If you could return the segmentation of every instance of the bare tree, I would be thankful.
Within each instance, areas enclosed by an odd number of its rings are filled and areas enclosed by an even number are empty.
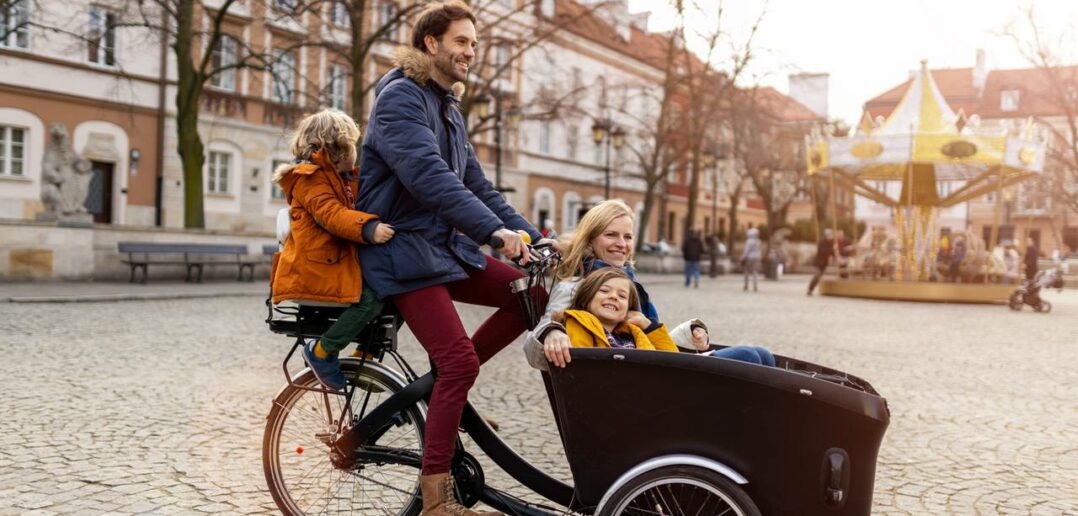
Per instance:
[[[549,19],[540,13],[541,0],[525,0],[507,8],[502,0],[475,0],[470,4],[479,21],[478,27],[479,51],[466,84],[466,95],[461,107],[466,118],[473,114],[476,107],[476,100],[489,101],[499,98],[519,103],[512,83],[525,55],[535,56],[544,53],[543,45],[559,33],[572,27],[580,21],[600,13],[611,4],[611,0],[594,2],[570,12],[559,12],[554,19]],[[526,107],[523,116],[532,119],[554,119],[581,114],[580,96],[586,89],[584,85],[576,84],[567,88],[544,85],[538,100]],[[473,137],[494,130],[495,116],[482,117],[471,117],[473,123],[469,125],[469,136]]]
[[[755,193],[761,200],[765,209],[768,228],[772,231],[785,224],[787,211],[795,197],[804,187],[806,174],[801,145],[809,129],[802,124],[783,121],[780,117],[782,107],[775,104],[780,101],[777,91],[753,88],[736,91],[731,103],[730,123],[733,135],[733,151]]]
[[[129,7],[135,13],[123,13],[116,26],[141,26],[157,32],[173,50],[177,65],[177,93],[175,98],[178,142],[177,151],[180,156],[183,173],[184,208],[184,227],[205,228],[202,169],[205,158],[204,147],[198,128],[205,86],[214,78],[231,71],[247,68],[272,71],[276,58],[269,49],[256,48],[226,33],[225,21],[237,0],[222,0],[218,3],[208,3],[201,0],[145,0]],[[253,10],[260,6],[271,9],[267,2],[250,4],[248,8]],[[227,38],[229,45],[223,46],[222,41]],[[224,58],[225,48],[230,54]]]
[[[736,82],[751,61],[753,40],[766,12],[762,10],[741,44],[729,41],[724,26],[725,2],[720,0],[715,11],[713,30],[695,35],[704,42],[703,55],[699,57],[690,50],[688,45],[683,45],[679,61],[680,82],[685,91],[690,109],[685,110],[684,141],[689,170],[689,187],[686,232],[695,222],[700,190],[700,178],[706,165],[705,150],[718,136],[720,122],[728,117],[730,105],[724,101],[735,87]],[[697,16],[705,10],[695,4],[686,5],[685,0],[677,0],[674,5],[677,9],[680,27],[683,32],[690,18]],[[721,44],[730,44],[732,52],[728,68],[720,71],[713,63],[717,58],[716,54]]]
[[[1074,55],[1067,56],[1066,52],[1072,51],[1073,35],[1069,33],[1054,35],[1042,27],[1031,5],[1024,13],[1023,27],[1011,25],[1004,33],[1012,39],[1021,53],[1040,73],[1037,85],[1022,92],[1029,95],[1049,108],[1036,117],[1039,126],[1049,134],[1046,157],[1045,171],[1036,185],[1038,193],[1049,196],[1068,210],[1078,211],[1078,65],[1073,64]]]
[[[396,45],[400,40],[400,34],[411,18],[425,6],[424,2],[389,0],[296,0],[295,8],[286,15],[293,18],[308,12],[318,19],[322,37],[305,39],[298,46],[325,49],[328,63],[341,66],[343,73],[336,75],[329,75],[324,79],[317,77],[306,78],[309,86],[307,105],[332,104],[331,96],[339,89],[343,89],[341,82],[348,84],[348,108],[352,116],[361,126],[365,126],[368,114],[366,101],[380,78],[369,73],[371,61],[376,58],[378,45]]]

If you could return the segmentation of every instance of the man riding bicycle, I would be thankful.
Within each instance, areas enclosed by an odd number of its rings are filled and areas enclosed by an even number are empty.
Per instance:
[[[523,230],[538,242],[541,234],[513,209],[486,178],[470,145],[459,101],[477,43],[474,15],[465,4],[455,1],[429,4],[417,18],[410,46],[397,49],[395,67],[379,81],[360,160],[362,176],[356,208],[375,213],[396,229],[396,237],[383,246],[360,249],[365,280],[382,298],[390,298],[432,360],[437,376],[428,409],[420,482],[424,515],[494,515],[467,510],[456,501],[449,472],[461,413],[481,365],[526,330],[525,316],[506,285],[523,275],[511,267],[482,253],[478,244],[501,240],[501,253],[527,261],[526,244],[514,230]],[[454,307],[453,301],[496,307],[497,311],[469,338]]]

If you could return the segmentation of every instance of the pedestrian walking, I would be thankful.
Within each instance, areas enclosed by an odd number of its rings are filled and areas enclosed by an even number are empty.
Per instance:
[[[815,288],[825,272],[833,256],[835,256],[835,244],[832,238],[832,229],[825,229],[822,238],[818,241],[816,254],[814,262],[817,271],[813,276],[808,287],[807,295],[812,295]]]
[[[689,288],[691,282],[694,288],[698,288],[700,279],[700,264],[704,249],[704,245],[699,235],[698,231],[690,229],[682,245],[682,250],[684,262],[685,288]]]
[[[1021,259],[1017,250],[1012,244],[1007,244],[1004,250],[1003,262],[1004,264],[1004,272],[1001,283],[1005,284],[1017,284],[1019,277],[1019,266]]]
[[[949,274],[951,282],[957,283],[961,283],[961,265],[965,258],[967,249],[965,239],[960,235],[955,237],[953,242]]]
[[[751,276],[753,291],[757,292],[757,275],[761,258],[761,246],[758,229],[750,227],[746,233],[746,239],[744,249],[741,257],[744,279],[743,291],[748,291],[749,281]]]
[[[553,222],[551,219],[547,218],[542,221],[542,228],[540,231],[541,237],[552,239],[557,238],[556,232],[554,231]]]
[[[718,275],[717,264],[718,266],[718,237],[713,233],[706,237],[705,242],[705,246],[707,250],[709,258],[709,277],[713,278]]]
[[[378,83],[360,161],[365,180],[361,182],[356,209],[378,214],[398,232],[385,245],[360,247],[364,279],[382,299],[389,297],[431,360],[437,374],[428,403],[419,483],[425,516],[472,516],[501,514],[471,511],[459,503],[450,473],[462,412],[481,365],[514,340],[526,329],[526,320],[517,299],[507,288],[508,283],[523,276],[519,271],[481,252],[479,245],[501,240],[504,255],[528,260],[528,251],[517,229],[538,241],[542,235],[511,207],[486,177],[468,139],[466,120],[459,106],[464,83],[476,57],[476,17],[463,1],[430,2],[415,18],[410,44],[395,51],[395,66]],[[469,337],[453,301],[492,307],[497,310]]]
[[[1032,237],[1027,237],[1027,246],[1025,251],[1024,260],[1026,280],[1031,282],[1038,272],[1039,250],[1036,243]]]

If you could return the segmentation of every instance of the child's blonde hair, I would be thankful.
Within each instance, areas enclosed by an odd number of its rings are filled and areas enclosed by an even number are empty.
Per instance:
[[[338,109],[325,109],[306,117],[301,121],[293,136],[291,143],[291,151],[294,156],[303,160],[309,160],[314,152],[324,149],[328,153],[327,157],[335,164],[351,156],[354,163],[357,153],[356,148],[360,135],[360,131],[355,121],[348,115]]]

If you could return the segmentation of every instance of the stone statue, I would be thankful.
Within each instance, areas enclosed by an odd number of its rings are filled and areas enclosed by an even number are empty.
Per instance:
[[[56,220],[70,222],[92,222],[92,215],[88,213],[84,205],[92,175],[92,167],[90,162],[78,155],[69,140],[66,127],[59,123],[52,123],[49,128],[49,138],[44,151],[42,174],[42,185],[41,198],[46,210],[36,217],[40,220]]]

